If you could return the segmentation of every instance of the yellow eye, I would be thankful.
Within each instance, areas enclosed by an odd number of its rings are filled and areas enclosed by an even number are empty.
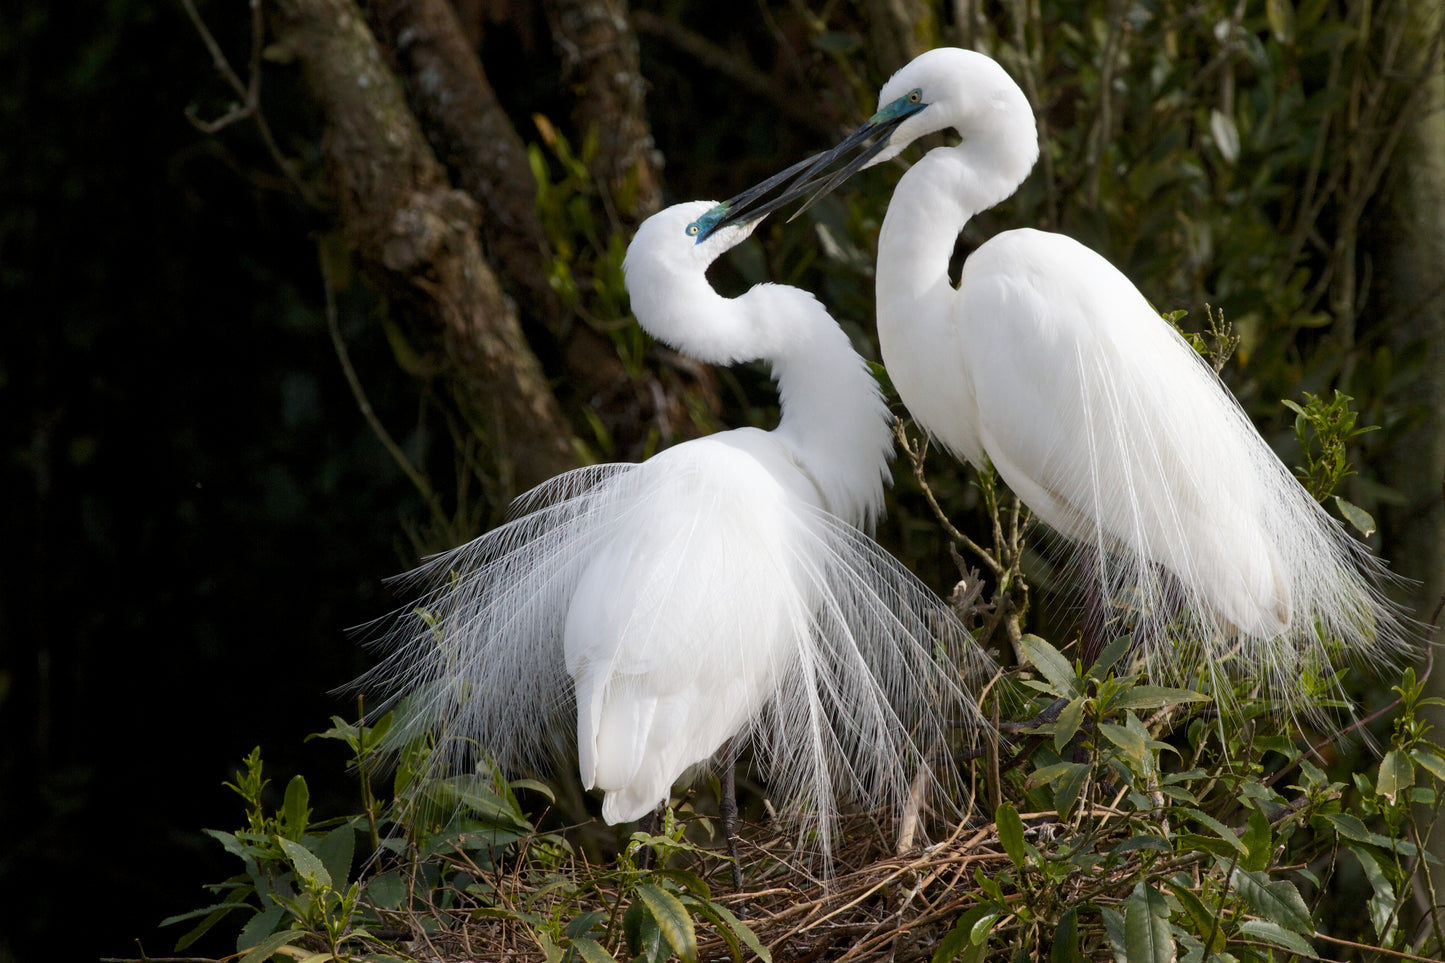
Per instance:
[[[686,233],[690,236],[695,236],[700,233],[700,229],[699,225],[695,223],[690,223],[686,229]]]
[[[913,89],[908,95],[908,101],[915,104],[922,102],[922,96],[921,89]]]

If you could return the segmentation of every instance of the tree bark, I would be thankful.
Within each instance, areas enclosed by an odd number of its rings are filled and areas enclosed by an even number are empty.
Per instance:
[[[573,123],[582,136],[596,129],[599,149],[593,172],[606,187],[621,224],[630,230],[661,207],[661,160],[655,148],[645,113],[646,85],[641,73],[636,37],[630,26],[626,0],[546,0],[545,9],[567,73],[566,78],[575,100]]]
[[[370,27],[394,59],[394,69],[405,82],[409,104],[431,145],[456,182],[482,207],[481,238],[526,315],[554,327],[560,308],[547,279],[544,233],[535,212],[536,184],[527,157],[525,145],[502,108],[454,10],[446,0],[373,0],[367,8]]]
[[[310,88],[326,119],[322,143],[337,198],[341,227],[372,282],[407,311],[420,339],[443,363],[459,407],[489,447],[503,494],[529,486],[576,465],[573,436],[476,237],[481,214],[468,194],[450,186],[354,0],[274,0],[277,48],[294,57],[302,66]]]

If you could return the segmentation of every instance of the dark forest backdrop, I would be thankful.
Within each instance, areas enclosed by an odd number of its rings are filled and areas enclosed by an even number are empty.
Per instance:
[[[201,827],[233,827],[238,805],[221,783],[257,743],[274,773],[307,772],[318,811],[345,811],[354,788],[333,745],[302,742],[348,705],[327,694],[366,665],[345,631],[389,607],[382,579],[494,522],[509,496],[581,460],[637,458],[683,436],[770,417],[761,371],[709,372],[645,343],[629,324],[617,269],[628,232],[661,202],[728,195],[832,140],[869,113],[877,84],[919,50],[944,42],[991,48],[1025,83],[1051,150],[1020,196],[970,229],[972,244],[1003,226],[1036,224],[1069,231],[1112,257],[1162,309],[1221,307],[1244,341],[1226,378],[1293,465],[1286,398],[1342,387],[1379,431],[1363,439],[1349,496],[1381,520],[1380,549],[1427,588],[1404,602],[1426,608],[1440,586],[1442,425],[1440,6],[1349,2],[878,2],[727,4],[681,0],[394,0],[284,0],[197,4],[213,48],[179,1],[109,0],[77,7],[24,1],[0,10],[0,480],[5,547],[0,608],[0,961],[121,955],[170,949],[156,922],[204,902],[199,886],[233,871]],[[742,250],[717,274],[721,287],[772,277],[813,288],[865,345],[870,337],[870,247],[895,169]],[[882,537],[941,592],[952,578],[942,536],[903,486]],[[944,491],[966,515],[967,491]]]

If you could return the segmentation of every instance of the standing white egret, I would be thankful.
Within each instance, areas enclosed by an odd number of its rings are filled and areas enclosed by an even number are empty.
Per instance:
[[[811,191],[815,199],[864,167],[892,158],[919,136],[951,128],[962,141],[930,151],[904,174],[893,193],[879,237],[876,281],[879,341],[887,371],[917,423],[957,456],[982,466],[985,458],[1037,517],[1079,546],[1080,564],[1106,599],[1127,592],[1143,615],[1134,629],[1151,670],[1175,679],[1221,682],[1228,673],[1253,680],[1291,711],[1310,711],[1329,689],[1331,651],[1373,659],[1395,656],[1409,646],[1400,622],[1377,588],[1383,569],[1320,508],[1278,459],[1210,368],[1106,259],[1066,236],[1029,229],[1005,231],[981,245],[965,261],[957,287],[948,281],[949,258],[969,218],[1012,195],[1039,156],[1035,118],[1022,90],[995,61],[977,52],[946,48],[927,52],[896,73],[881,89],[878,112],[836,148],[726,203],[719,225],[765,213]],[[830,169],[871,137],[875,142],[835,174]],[[780,194],[768,195],[786,176],[794,179]],[[1227,704],[1228,685],[1212,687]]]
[[[782,415],[776,430],[736,429],[676,445],[642,463],[593,466],[561,475],[518,499],[510,521],[469,544],[434,558],[409,577],[426,585],[424,599],[396,617],[380,640],[387,655],[359,684],[386,692],[397,709],[393,745],[432,730],[437,764],[454,768],[479,748],[510,768],[540,764],[573,731],[583,785],[603,791],[603,817],[609,824],[637,819],[667,801],[673,783],[736,737],[749,738],[764,773],[783,798],[804,800],[826,856],[837,799],[849,795],[865,804],[902,806],[919,775],[947,781],[949,724],[981,725],[976,707],[959,685],[959,667],[937,656],[950,650],[978,671],[983,659],[950,609],[864,533],[882,509],[891,440],[889,414],[870,370],[816,299],[796,288],[763,283],[732,300],[715,293],[704,274],[712,260],[750,235],[753,223],[712,231],[712,203],[677,204],[645,221],[630,245],[624,266],[634,312],[644,330],[697,360],[721,365],[764,358],[779,386]]]

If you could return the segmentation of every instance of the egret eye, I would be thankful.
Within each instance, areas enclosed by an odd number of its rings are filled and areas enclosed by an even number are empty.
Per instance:
[[[687,226],[686,230],[687,236],[697,236],[701,230],[700,225],[696,222],[692,222]]]
[[[922,103],[922,95],[921,88],[916,88],[907,95],[907,99],[909,103],[913,104]]]

